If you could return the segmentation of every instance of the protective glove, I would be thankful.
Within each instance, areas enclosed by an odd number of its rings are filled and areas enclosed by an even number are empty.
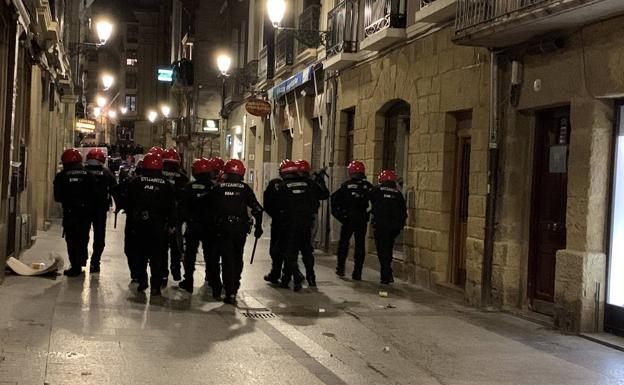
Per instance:
[[[255,238],[259,238],[261,237],[263,233],[263,229],[260,227],[255,227],[254,236]]]

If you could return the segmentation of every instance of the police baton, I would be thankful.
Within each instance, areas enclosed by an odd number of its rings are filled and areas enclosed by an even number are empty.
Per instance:
[[[257,246],[257,245],[259,238],[256,237],[255,239],[253,248],[252,253],[250,264],[253,264],[254,259]]]
[[[114,216],[114,227],[116,230],[117,224],[117,220],[119,211],[115,211]]]

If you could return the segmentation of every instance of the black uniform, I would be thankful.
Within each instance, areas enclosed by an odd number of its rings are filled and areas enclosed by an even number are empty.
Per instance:
[[[54,199],[62,204],[63,212],[63,227],[71,267],[65,274],[77,276],[81,271],[81,267],[86,265],[88,258],[88,249],[90,222],[90,215],[93,209],[95,193],[95,179],[80,163],[66,164],[61,172],[57,174],[54,180]]]
[[[168,251],[170,248],[170,267],[172,276],[176,281],[181,279],[181,268],[183,249],[183,244],[181,224],[178,224],[175,233],[168,235],[168,248],[166,252],[167,260],[169,259]],[[180,215],[180,210],[184,196],[184,188],[190,180],[184,170],[180,169],[177,164],[174,166],[169,162],[164,162],[164,169],[162,173],[165,178],[170,182],[174,189],[176,204]],[[164,274],[163,278],[166,283],[169,273],[165,262]]]
[[[320,189],[317,183],[306,177],[285,177],[284,181],[278,184],[278,197],[281,209],[280,220],[280,248],[284,251],[285,257],[284,273],[282,277],[282,286],[286,287],[292,277],[295,290],[300,290],[303,277],[298,266],[298,257],[299,253],[311,255],[310,249],[311,229],[314,215],[319,208]],[[314,276],[313,261],[306,261],[306,270],[310,277]]]
[[[246,184],[242,182],[242,178],[236,175],[226,174],[224,181],[214,186],[206,198],[215,215],[219,240],[218,248],[223,270],[223,283],[227,301],[233,302],[240,286],[240,280],[243,268],[243,254],[246,237],[250,229],[251,222],[248,212],[248,208],[255,219],[255,236],[260,237],[262,233],[262,208],[258,202],[252,189]]]
[[[130,175],[118,184],[115,189],[116,208],[115,215],[117,215],[122,209],[126,213],[126,217],[124,231],[124,252],[127,258],[128,265],[132,282],[138,282],[138,277],[136,273],[139,269],[135,266],[140,259],[141,246],[137,241],[136,227],[133,224],[133,218],[128,213],[127,209],[128,193],[130,182],[139,175]]]
[[[306,278],[310,286],[316,286],[314,267],[314,250],[312,232],[313,229],[316,224],[316,220],[318,215],[318,211],[320,207],[320,201],[329,199],[330,193],[325,183],[323,175],[317,175],[314,179],[310,179],[314,193],[316,198],[313,210],[312,221],[310,225],[310,235],[308,243],[308,247],[301,251],[302,253],[302,260],[306,270]]]
[[[193,276],[195,268],[196,257],[200,241],[202,244],[205,264],[206,278],[213,291],[214,296],[221,296],[222,284],[220,277],[220,268],[216,246],[217,237],[214,231],[215,220],[214,213],[205,204],[205,199],[214,185],[209,174],[199,174],[196,181],[190,182],[184,187],[184,196],[181,209],[183,222],[186,222],[186,230],[184,235],[186,242],[186,248],[184,258],[184,276],[188,290],[192,292]]]
[[[279,246],[280,233],[281,229],[280,224],[280,217],[281,213],[278,193],[279,184],[283,182],[281,178],[277,178],[270,181],[264,193],[263,201],[264,203],[264,209],[271,218],[271,223],[270,246],[269,252],[272,262],[271,272],[267,275],[266,280],[277,284],[281,276],[284,262],[284,255],[283,251]]]
[[[336,273],[341,276],[344,276],[345,264],[349,247],[349,243],[352,235],[355,237],[354,268],[352,279],[360,280],[362,272],[365,256],[365,242],[367,227],[369,216],[368,210],[371,190],[373,186],[367,181],[360,177],[353,177],[343,183],[339,189],[332,194],[331,201],[331,205],[332,215],[342,224],[338,249],[337,254],[337,264]]]
[[[93,272],[99,271],[101,256],[105,247],[105,238],[107,214],[112,204],[112,198],[116,191],[117,182],[115,177],[109,169],[101,165],[87,165],[86,168],[94,178],[96,183],[95,199],[90,221],[93,228],[94,237],[93,246],[93,252],[90,265]]]
[[[136,235],[136,244],[141,245],[140,250],[137,250],[138,260],[135,265],[135,275],[139,282],[139,290],[147,288],[147,263],[149,262],[151,273],[150,282],[153,294],[160,294],[160,286],[166,265],[166,260],[164,260],[168,231],[177,227],[177,213],[173,188],[159,171],[144,170],[142,175],[131,180],[128,187],[126,211]]]
[[[407,218],[406,204],[403,195],[396,187],[396,183],[392,182],[384,182],[380,186],[376,186],[371,193],[371,197],[375,242],[380,263],[381,277],[381,283],[388,283],[393,282],[392,265],[392,255],[395,239],[403,228]]]

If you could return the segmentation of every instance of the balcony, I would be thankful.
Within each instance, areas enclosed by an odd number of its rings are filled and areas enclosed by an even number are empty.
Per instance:
[[[281,30],[277,32],[276,38],[275,53],[275,74],[282,70],[294,64],[294,36],[292,31]]]
[[[257,74],[258,78],[257,80],[258,84],[267,83],[265,82],[273,78],[275,65],[274,48],[273,46],[265,46],[259,51],[258,67]]]
[[[340,3],[328,13],[328,28],[326,40],[326,59],[323,64],[325,69],[332,70],[339,70],[348,66],[357,61],[358,4],[356,0],[345,0]]]
[[[624,0],[596,0],[589,2],[585,0],[458,0],[455,28],[454,42],[458,44],[489,47],[495,48],[516,45],[553,31],[571,29],[624,12]]]
[[[455,17],[458,0],[419,0],[420,6],[419,10],[415,13],[415,23],[430,23],[439,24],[451,20]]]
[[[299,29],[302,31],[318,31],[320,26],[320,15],[321,9],[320,5],[310,5],[299,15]],[[309,46],[298,41],[297,48],[297,62],[312,58],[316,59],[316,47],[320,46],[321,41],[318,33],[314,32],[306,33],[308,32],[300,32],[307,35],[304,40],[310,43],[316,43]]]
[[[398,41],[405,39],[406,35],[405,27],[406,25],[406,0],[364,0],[364,39],[360,44],[360,50],[378,51],[393,44]]]

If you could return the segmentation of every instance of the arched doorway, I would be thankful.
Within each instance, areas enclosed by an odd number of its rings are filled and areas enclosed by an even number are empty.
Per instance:
[[[383,149],[381,163],[381,169],[390,169],[395,171],[398,177],[398,186],[406,198],[409,187],[408,176],[408,147],[410,131],[410,116],[411,110],[409,104],[403,100],[394,100],[387,103],[379,112],[378,117],[378,122],[383,122]],[[395,259],[404,260],[404,237],[403,230],[396,240],[395,245]]]

